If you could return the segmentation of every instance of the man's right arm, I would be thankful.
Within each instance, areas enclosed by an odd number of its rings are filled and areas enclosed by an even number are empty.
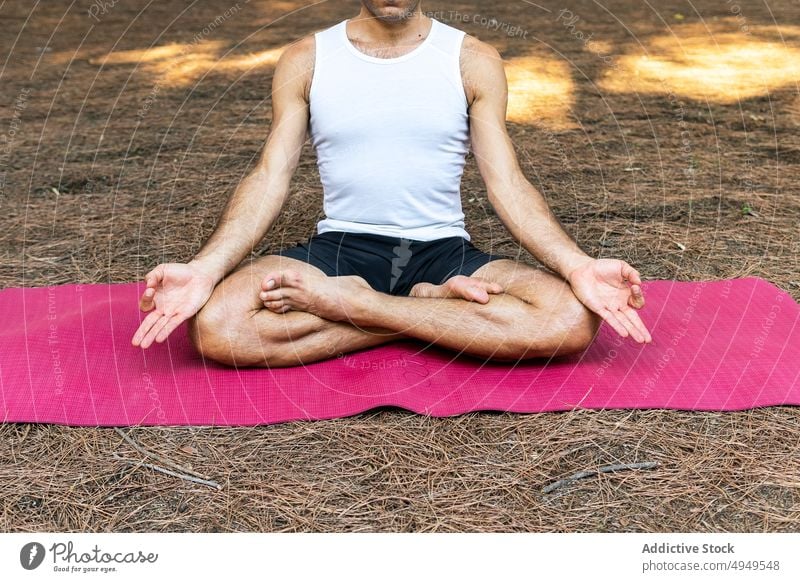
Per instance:
[[[230,198],[214,232],[194,259],[188,263],[168,263],[158,265],[145,276],[146,287],[140,299],[140,309],[149,313],[134,334],[132,344],[146,349],[154,342],[163,342],[176,327],[197,313],[209,299],[216,285],[252,251],[276,220],[288,196],[290,181],[298,162],[305,139],[309,120],[308,94],[314,66],[314,40],[312,36],[289,47],[279,59],[273,79],[272,96],[273,116],[272,127],[258,165],[238,186]]]
[[[190,264],[200,268],[218,282],[241,262],[260,242],[277,218],[288,196],[290,181],[295,170],[305,141],[309,118],[308,94],[314,66],[314,39],[312,35],[287,48],[277,64],[273,79],[272,92],[273,119],[270,133],[257,166],[240,183],[229,199],[215,230]]]

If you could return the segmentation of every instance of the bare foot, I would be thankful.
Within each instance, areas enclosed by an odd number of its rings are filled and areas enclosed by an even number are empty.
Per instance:
[[[436,285],[429,283],[418,283],[410,290],[410,296],[416,297],[439,298],[459,298],[484,304],[489,302],[489,294],[498,294],[503,292],[503,288],[499,284],[490,282],[480,278],[458,275],[448,279],[443,285]]]
[[[260,298],[266,308],[276,313],[284,313],[290,310],[304,311],[332,321],[350,320],[350,311],[365,291],[372,288],[363,278],[356,276],[331,277],[289,270],[281,270],[268,273],[262,280]]]

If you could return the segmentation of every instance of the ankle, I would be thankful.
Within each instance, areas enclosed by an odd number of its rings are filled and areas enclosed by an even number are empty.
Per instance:
[[[390,296],[376,291],[370,287],[366,286],[355,291],[350,297],[348,301],[348,318],[350,322],[356,325],[363,326],[379,325],[382,318],[382,309],[386,301]]]

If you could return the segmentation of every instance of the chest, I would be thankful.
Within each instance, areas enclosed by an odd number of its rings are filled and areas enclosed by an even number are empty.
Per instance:
[[[313,79],[310,94],[311,131],[319,138],[361,141],[371,136],[386,136],[396,139],[422,139],[443,140],[463,131],[467,123],[466,100],[460,77],[455,78],[451,71],[445,71],[436,66],[414,67],[412,63],[402,63],[389,66],[366,64],[339,68],[335,76],[329,71]]]

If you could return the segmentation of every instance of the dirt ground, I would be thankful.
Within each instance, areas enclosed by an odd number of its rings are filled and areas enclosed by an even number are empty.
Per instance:
[[[534,415],[478,413],[442,420],[381,408],[347,419],[246,428],[135,428],[129,433],[140,445],[209,476],[224,485],[218,491],[118,461],[112,453],[147,460],[114,430],[0,424],[0,531],[800,531],[800,410],[778,407],[733,413],[653,411],[582,411]],[[800,298],[800,3],[788,0],[736,4],[724,0],[571,2],[422,2],[425,12],[496,46],[506,61],[510,86],[509,127],[525,172],[587,253],[628,260],[648,279],[706,280],[758,275]],[[358,2],[343,2],[82,0],[71,2],[5,2],[0,7],[0,36],[6,57],[0,75],[0,202],[0,283],[3,287],[135,281],[161,260],[188,260],[210,233],[227,196],[257,157],[269,128],[271,79],[275,61],[286,43],[356,14]],[[292,187],[291,201],[258,252],[268,252],[307,238],[321,214],[321,193],[312,150],[307,147]],[[493,212],[473,160],[469,160],[463,183],[465,212],[474,243],[488,251],[517,253],[519,249]],[[608,464],[657,461],[656,469],[602,474],[544,494],[543,487],[575,472]]]

